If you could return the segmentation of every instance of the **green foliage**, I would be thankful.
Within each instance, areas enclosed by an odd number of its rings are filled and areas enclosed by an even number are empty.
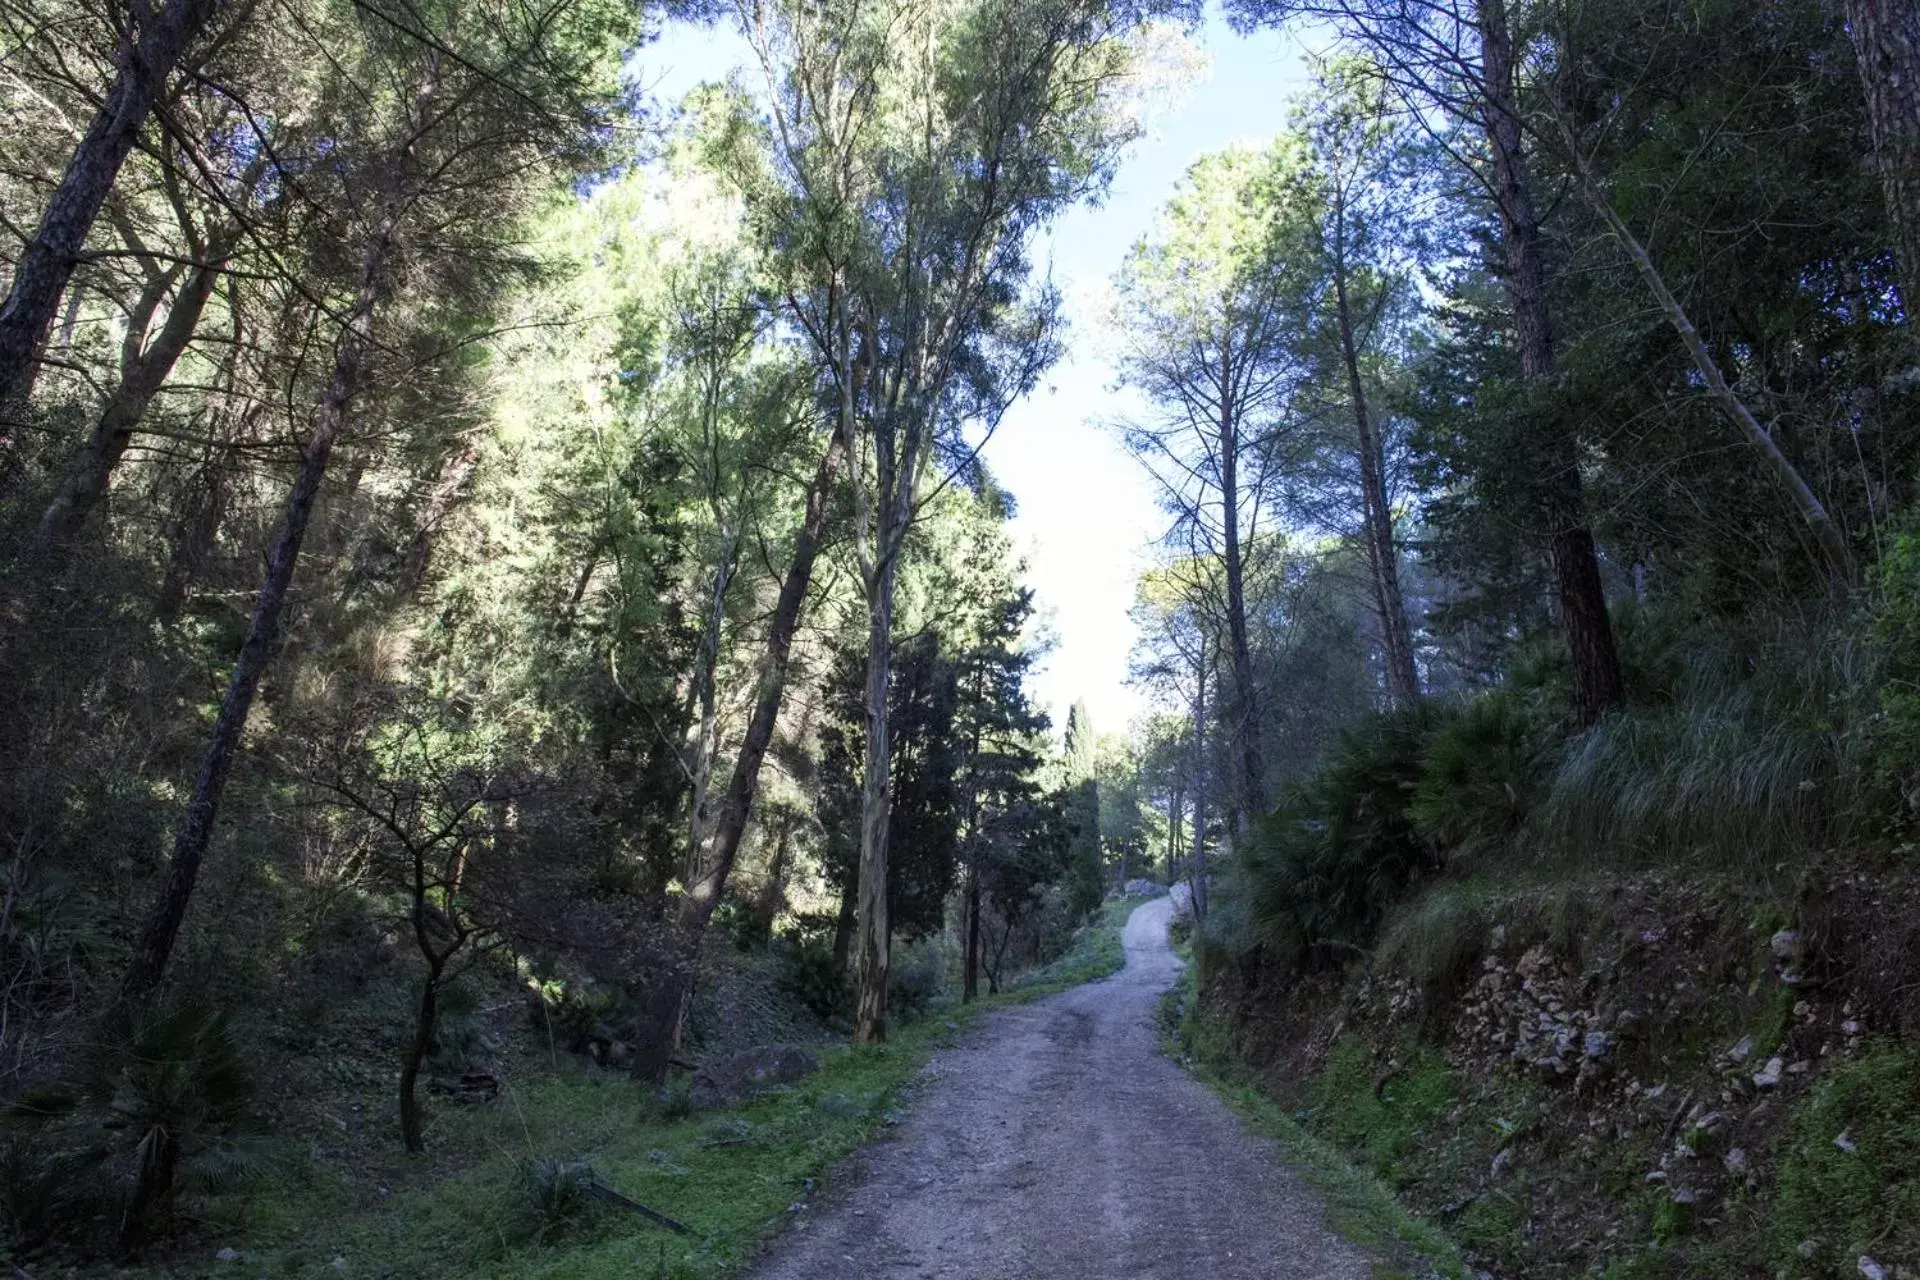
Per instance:
[[[771,949],[777,965],[777,983],[780,990],[824,1022],[845,1014],[850,1007],[851,994],[845,972],[835,957],[831,940],[813,932],[799,932],[777,936]]]
[[[1384,1066],[1356,1037],[1337,1040],[1308,1089],[1311,1124],[1345,1149],[1356,1152],[1369,1170],[1392,1186],[1415,1176],[1407,1158],[1426,1129],[1444,1113],[1459,1092],[1459,1083],[1438,1049],[1416,1042],[1401,1043]]]
[[[1382,970],[1411,977],[1431,996],[1450,994],[1453,985],[1468,974],[1483,952],[1489,927],[1480,900],[1472,887],[1442,882],[1432,886],[1390,916],[1380,934],[1374,961]]]
[[[1614,716],[1567,746],[1536,815],[1536,829],[1560,855],[1588,863],[1655,860],[1763,870],[1781,858],[1803,858],[1824,849],[1862,816],[1863,779],[1857,767],[1863,743],[1831,701],[1815,657],[1812,668],[1760,668],[1743,680],[1684,690],[1675,701]]]
[[[581,1223],[593,1210],[597,1203],[593,1195],[594,1175],[592,1167],[583,1160],[562,1160],[542,1158],[521,1163],[518,1168],[519,1181],[531,1215],[532,1225],[531,1238],[540,1243],[548,1243],[563,1232]]]
[[[1376,924],[1408,886],[1438,867],[1438,849],[1414,824],[1407,811],[1422,771],[1433,720],[1431,711],[1421,708],[1405,713],[1375,715],[1342,735],[1318,773],[1294,788],[1274,813],[1260,820],[1242,861],[1250,923],[1256,935],[1281,947],[1285,953],[1327,955],[1330,947],[1363,947]]]
[[[245,1149],[235,1144],[236,1129],[246,1120],[254,1087],[241,1041],[227,1013],[186,996],[132,1016],[125,1036],[112,1050],[98,1084],[119,1135],[128,1180],[122,1242],[135,1243],[147,1229],[151,1216],[170,1214],[182,1172],[218,1189],[258,1172]]]
[[[1418,779],[1409,799],[1408,815],[1418,831],[1454,856],[1505,849],[1519,835],[1538,802],[1548,775],[1556,732],[1537,704],[1522,693],[1501,689],[1470,698],[1448,713],[1441,713],[1425,746]]]
[[[1837,1064],[1797,1107],[1780,1141],[1777,1200],[1770,1232],[1773,1256],[1789,1276],[1826,1277],[1852,1273],[1857,1257],[1912,1258],[1920,1251],[1920,1051],[1881,1039],[1870,1043],[1856,1058]],[[1816,1242],[1814,1257],[1802,1257],[1798,1247],[1808,1239]]]

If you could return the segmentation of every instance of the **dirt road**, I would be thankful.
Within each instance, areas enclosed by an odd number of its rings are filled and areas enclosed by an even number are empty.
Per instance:
[[[908,1117],[888,1140],[869,1148],[855,1182],[800,1217],[750,1274],[762,1280],[946,1277],[985,1280],[1369,1280],[1371,1265],[1324,1226],[1321,1207],[1299,1178],[1277,1162],[1271,1143],[1247,1135],[1223,1103],[1159,1052],[1153,1018],[1158,997],[1175,979],[1179,964],[1166,943],[1170,904],[1164,898],[1136,909],[1124,930],[1127,964],[1119,975],[1021,1008],[1002,1011],[930,1063]]]

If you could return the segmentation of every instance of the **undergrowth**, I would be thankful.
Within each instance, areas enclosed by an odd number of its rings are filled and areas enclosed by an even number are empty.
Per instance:
[[[1057,962],[1027,975],[1012,992],[965,1006],[950,1006],[898,1027],[885,1045],[829,1048],[819,1071],[801,1083],[725,1110],[697,1114],[614,1076],[551,1078],[512,1088],[488,1110],[450,1113],[435,1141],[437,1150],[484,1152],[464,1169],[450,1170],[451,1160],[412,1163],[384,1186],[336,1166],[312,1165],[285,1173],[247,1199],[224,1205],[251,1272],[293,1277],[362,1278],[487,1276],[496,1280],[695,1280],[732,1274],[750,1260],[795,1204],[810,1199],[832,1168],[888,1122],[925,1059],[988,1009],[1041,996],[1113,973],[1125,960],[1117,931],[1139,899],[1107,903]],[[626,1207],[586,1193],[589,1179],[685,1224],[691,1234],[674,1234]]]

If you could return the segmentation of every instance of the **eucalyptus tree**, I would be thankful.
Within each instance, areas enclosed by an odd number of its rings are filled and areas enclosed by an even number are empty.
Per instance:
[[[1565,421],[1545,404],[1555,379],[1556,344],[1541,207],[1520,100],[1524,33],[1516,38],[1515,19],[1527,12],[1525,0],[1233,0],[1229,14],[1242,26],[1278,24],[1303,15],[1329,23],[1340,36],[1367,53],[1416,117],[1431,124],[1495,211],[1500,229],[1500,281],[1506,297],[1521,376],[1539,402],[1532,431],[1536,476],[1529,499],[1553,569],[1559,620],[1570,652],[1579,714],[1591,722],[1622,701],[1625,690],[1581,476],[1578,444]],[[1464,138],[1468,130],[1478,134],[1477,147]]]
[[[1133,60],[1123,38],[1138,14],[1088,0],[783,0],[742,9],[740,22],[761,63],[768,91],[759,170],[747,179],[758,221],[775,255],[791,322],[808,341],[851,474],[854,553],[866,600],[867,654],[855,1040],[885,1037],[889,930],[886,897],[890,755],[888,696],[897,567],[928,482],[970,424],[991,425],[1053,357],[1051,298],[1023,295],[1030,233],[1075,201],[1101,187],[1134,126],[1124,100]]]
[[[404,381],[407,327],[430,329],[437,309],[485,315],[505,282],[524,274],[528,260],[513,250],[514,221],[567,179],[596,163],[607,134],[621,51],[631,32],[631,11],[608,0],[584,0],[556,7],[508,1],[436,8],[360,1],[307,14],[308,37],[325,44],[322,105],[331,129],[308,136],[303,153],[275,152],[274,176],[332,214],[319,260],[337,268],[316,308],[335,324],[331,361],[271,545],[247,629],[174,839],[168,869],[121,986],[122,1005],[135,1007],[161,982],[188,906],[253,701],[274,653],[301,551],[330,459],[374,378]]]
[[[1300,228],[1281,215],[1286,193],[1276,185],[1266,156],[1244,148],[1201,158],[1163,214],[1161,237],[1134,247],[1117,282],[1116,324],[1124,340],[1121,378],[1144,395],[1153,417],[1126,429],[1126,444],[1155,479],[1175,523],[1169,537],[1186,545],[1188,565],[1218,573],[1219,650],[1229,676],[1225,716],[1237,769],[1230,790],[1236,836],[1268,804],[1260,696],[1248,622],[1247,585],[1263,532],[1264,503],[1278,456],[1267,444],[1287,416],[1305,365],[1295,338],[1305,277],[1303,247],[1282,242]]]

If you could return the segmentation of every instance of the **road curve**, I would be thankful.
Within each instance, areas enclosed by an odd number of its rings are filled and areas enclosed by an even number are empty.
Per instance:
[[[1124,929],[1127,966],[1117,975],[1026,1006],[999,1011],[929,1063],[910,1114],[888,1139],[869,1147],[853,1180],[775,1241],[749,1275],[759,1280],[852,1280],[947,1277],[982,1280],[1366,1280],[1375,1273],[1365,1258],[1326,1228],[1321,1206],[1299,1177],[1278,1162],[1272,1143],[1248,1135],[1222,1102],[1158,1051],[1154,1007],[1181,967],[1166,942],[1171,903],[1163,898],[1137,908]]]

